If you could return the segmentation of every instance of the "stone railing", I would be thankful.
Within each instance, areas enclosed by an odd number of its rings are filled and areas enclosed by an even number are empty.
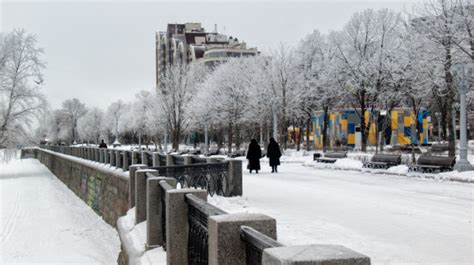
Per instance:
[[[29,149],[22,149],[21,158],[36,158],[43,164],[60,180],[110,225],[115,226],[118,218],[126,214],[128,209],[129,193],[129,176],[124,172],[105,167],[74,157],[43,149],[35,148]]]
[[[176,178],[181,187],[188,187],[201,188],[207,190],[211,196],[215,194],[223,196],[238,196],[242,195],[242,162],[239,160],[222,160],[214,158],[205,158],[201,157],[184,155],[184,156],[168,154],[164,155],[157,152],[139,151],[132,151],[82,146],[78,147],[45,145],[41,145],[40,148],[67,155],[76,157],[95,162],[108,164],[113,167],[120,168],[124,171],[130,170],[130,165],[138,164],[158,170],[161,176],[166,177],[171,177]],[[134,184],[134,179],[130,179],[132,188]]]
[[[143,242],[148,250],[161,246],[166,252],[166,264],[171,265],[212,264],[247,264],[251,265],[290,264],[329,264],[362,265],[370,264],[370,258],[352,250],[338,245],[319,245],[285,246],[277,241],[276,219],[265,215],[253,213],[242,213],[230,214],[212,205],[207,202],[208,195],[206,190],[185,188],[177,189],[177,178],[162,177],[159,170],[141,165],[132,165],[130,169],[130,179],[135,179],[135,191],[131,197],[130,207],[134,207],[135,224],[138,225],[146,221],[146,242]],[[135,264],[126,252],[137,253],[132,248],[137,244],[122,245],[122,251],[119,260],[120,264]],[[118,228],[122,238],[126,238],[125,234],[130,230],[123,227],[126,222],[119,219]]]

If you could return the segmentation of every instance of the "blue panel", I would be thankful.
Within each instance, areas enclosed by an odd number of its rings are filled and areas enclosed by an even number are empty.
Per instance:
[[[355,133],[355,124],[353,123],[349,123],[348,126],[348,134],[352,134]]]

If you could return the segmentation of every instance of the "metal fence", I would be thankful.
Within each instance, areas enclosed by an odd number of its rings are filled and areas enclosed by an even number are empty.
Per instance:
[[[173,178],[183,187],[191,187],[195,188],[206,189],[211,196],[215,194],[220,195],[224,195],[224,190],[225,180],[229,174],[229,162],[216,162],[214,163],[170,166],[160,167],[152,167],[151,169],[157,170],[160,176]]]
[[[261,233],[250,227],[246,226],[241,226],[241,238],[245,244],[246,252],[246,265],[262,265],[262,258],[263,250],[267,248],[280,247],[284,246],[284,245],[269,237]]]
[[[187,194],[185,198],[188,205],[189,238],[188,241],[188,263],[191,265],[208,265],[208,217],[211,216],[227,214],[226,212],[206,202],[191,194]]]

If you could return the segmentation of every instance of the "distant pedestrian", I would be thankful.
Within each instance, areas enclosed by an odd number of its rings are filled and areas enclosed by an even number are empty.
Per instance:
[[[100,148],[107,148],[107,146],[103,139],[102,139],[100,144],[99,147]]]
[[[257,175],[260,169],[260,165],[261,151],[260,147],[256,139],[252,139],[249,145],[246,157],[249,160],[247,168],[251,171],[249,172],[252,173],[252,170],[256,170]]]
[[[281,153],[280,148],[278,144],[275,140],[274,138],[270,138],[270,142],[268,145],[267,152],[267,156],[269,159],[269,163],[272,169],[272,173],[277,173],[277,166],[280,165],[280,161]]]

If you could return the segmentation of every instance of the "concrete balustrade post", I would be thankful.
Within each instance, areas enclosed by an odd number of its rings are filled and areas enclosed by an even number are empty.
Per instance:
[[[125,151],[123,151],[123,158],[122,167],[123,171],[125,171],[129,170],[129,162],[128,158],[129,152]]]
[[[99,148],[94,148],[94,161],[99,162]]]
[[[146,169],[147,167],[146,165],[142,164],[134,164],[130,166],[129,167],[129,208],[133,208],[135,205],[135,175],[137,170],[142,169]]]
[[[115,149],[114,151],[113,149],[109,151],[110,163],[110,164],[113,168],[115,165]]]
[[[145,151],[141,151],[141,163],[147,165],[148,165],[148,159],[147,152]]]
[[[146,204],[146,197],[147,173],[157,173],[157,170],[147,169],[140,169],[135,172],[135,223],[137,224],[146,220],[147,211]]]
[[[170,166],[174,165],[174,159],[172,155],[168,154],[166,156],[166,166]]]
[[[159,167],[160,165],[159,153],[157,152],[153,152],[152,155],[152,163],[153,167]]]
[[[301,264],[316,265],[331,265],[335,264],[342,265],[370,265],[371,263],[369,257],[342,246],[338,245],[307,245],[303,246],[294,246],[284,247],[268,248],[263,251],[262,258],[262,265],[297,265]]]
[[[115,153],[115,165],[117,168],[121,168],[122,164],[121,154],[121,150],[116,150]]]
[[[188,240],[189,236],[188,213],[188,206],[185,200],[185,194],[192,194],[201,199],[207,201],[207,190],[185,189],[175,189],[166,193],[166,237],[167,251],[166,256],[168,265],[188,265]]]
[[[132,151],[132,157],[131,161],[132,165],[137,164],[139,164],[138,157],[138,152],[136,151]]]
[[[100,163],[104,163],[103,149],[99,149],[99,161]]]
[[[108,149],[103,149],[104,161],[105,164],[110,164],[109,153]]]
[[[155,247],[163,244],[164,231],[162,231],[162,223],[163,219],[162,202],[161,198],[162,198],[164,190],[160,187],[160,182],[163,181],[167,182],[169,185],[175,189],[177,184],[176,179],[172,178],[158,177],[147,178],[146,194],[147,192],[146,205],[147,210],[146,213],[147,227],[146,238],[147,236],[146,243],[147,248]]]
[[[232,159],[234,160],[228,160],[229,166],[229,170],[227,176],[226,174],[226,178],[224,190],[224,195],[228,197],[231,196],[242,196],[243,192],[242,185],[243,185],[242,176],[242,161],[240,160],[236,160]]]
[[[233,265],[246,264],[246,254],[245,243],[240,239],[241,229],[243,225],[251,227],[260,232],[276,240],[277,232],[275,219],[262,214],[252,214],[241,213],[237,214],[231,214],[212,216],[208,217],[209,250],[208,248],[209,265]]]

